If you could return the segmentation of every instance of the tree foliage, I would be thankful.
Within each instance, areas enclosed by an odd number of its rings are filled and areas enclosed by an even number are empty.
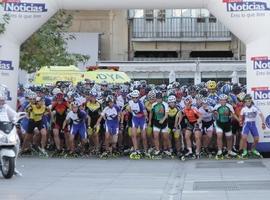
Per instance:
[[[66,33],[69,29],[72,24],[72,16],[61,10],[56,14],[45,24],[24,43],[23,43],[21,47],[20,62],[20,68],[21,68],[29,72],[34,72],[43,66],[59,66],[76,65],[82,62],[86,62],[89,58],[88,56],[77,54],[71,54],[67,52],[67,41],[77,39],[72,35]]]
[[[10,17],[9,15],[5,14],[3,15],[1,15],[0,18],[0,34],[3,34],[4,33],[6,29],[6,25],[9,23]]]

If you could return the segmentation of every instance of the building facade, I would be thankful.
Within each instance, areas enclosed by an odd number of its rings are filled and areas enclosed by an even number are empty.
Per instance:
[[[98,65],[116,65],[120,66],[121,70],[125,71],[134,79],[166,80],[170,71],[174,71],[179,79],[185,79],[190,81],[195,75],[194,66],[199,66],[202,78],[217,79],[229,79],[231,74],[236,71],[243,82],[245,82],[245,45],[222,24],[205,9],[177,9],[173,10],[124,10],[94,11],[73,11],[74,21],[70,32],[96,32],[100,33],[100,53]]]
[[[100,39],[99,50],[100,48],[99,56],[99,60],[117,60],[121,61],[128,60],[128,30],[127,11],[122,10],[116,11],[118,10],[100,10],[96,11],[67,11],[73,15],[73,23],[70,29],[70,32],[85,32],[100,33]],[[91,46],[88,47],[91,48]]]

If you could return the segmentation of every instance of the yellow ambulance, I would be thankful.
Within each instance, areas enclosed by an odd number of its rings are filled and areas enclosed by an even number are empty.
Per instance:
[[[118,67],[87,67],[87,71],[82,71],[78,68],[75,66],[51,66],[47,67],[42,67],[37,73],[36,71],[35,77],[33,81],[33,84],[37,85],[56,84],[56,82],[61,81],[69,81],[75,84],[86,79],[89,79],[95,81],[96,83],[100,83],[103,81],[105,81],[111,84],[130,82],[131,81],[127,74],[123,72],[120,72]]]
[[[78,82],[82,80],[83,76],[82,71],[81,73],[80,69],[75,66],[45,66],[47,67],[43,67],[38,71],[36,73],[33,82],[35,85],[39,85],[54,84],[59,81],[69,81],[73,83],[73,84],[77,84]]]

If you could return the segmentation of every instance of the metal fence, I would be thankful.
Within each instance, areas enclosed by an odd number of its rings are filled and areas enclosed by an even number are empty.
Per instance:
[[[143,18],[135,18],[131,20],[132,24],[132,34],[133,38],[137,39],[141,38],[164,39],[171,39],[175,38],[176,39],[197,38],[220,39],[224,38],[231,39],[231,34],[229,30],[215,18],[202,18],[180,17],[178,18],[174,17],[172,18],[166,18],[162,19],[158,18],[147,19]]]
[[[186,59],[180,58],[161,58],[157,57],[153,58],[145,57],[135,57],[131,59],[133,60],[131,61],[143,61],[147,62],[148,61],[174,61],[178,62],[184,60],[195,61],[198,59],[196,58],[184,58]],[[228,61],[233,61],[237,60],[236,58],[232,57],[233,58],[216,57],[210,58],[212,57],[202,58],[200,56],[200,59],[201,61],[210,60]]]

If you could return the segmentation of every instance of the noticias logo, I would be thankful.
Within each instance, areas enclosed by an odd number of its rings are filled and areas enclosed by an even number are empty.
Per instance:
[[[253,69],[256,70],[265,70],[270,69],[270,59],[266,56],[262,56],[264,57],[252,57],[251,59],[253,62]]]
[[[14,70],[14,68],[12,66],[12,62],[10,61],[0,60],[0,70]]]
[[[252,91],[254,91],[254,100],[270,100],[270,91],[268,87],[261,87],[257,88],[252,88]]]
[[[268,7],[266,2],[258,1],[252,1],[234,0],[222,0],[224,1],[222,2],[227,4],[227,11],[230,12],[247,11],[263,11],[270,10]]]
[[[30,3],[12,2],[9,1],[4,4],[4,10],[10,12],[31,12],[35,13],[40,12],[47,12],[46,4],[42,3]]]

